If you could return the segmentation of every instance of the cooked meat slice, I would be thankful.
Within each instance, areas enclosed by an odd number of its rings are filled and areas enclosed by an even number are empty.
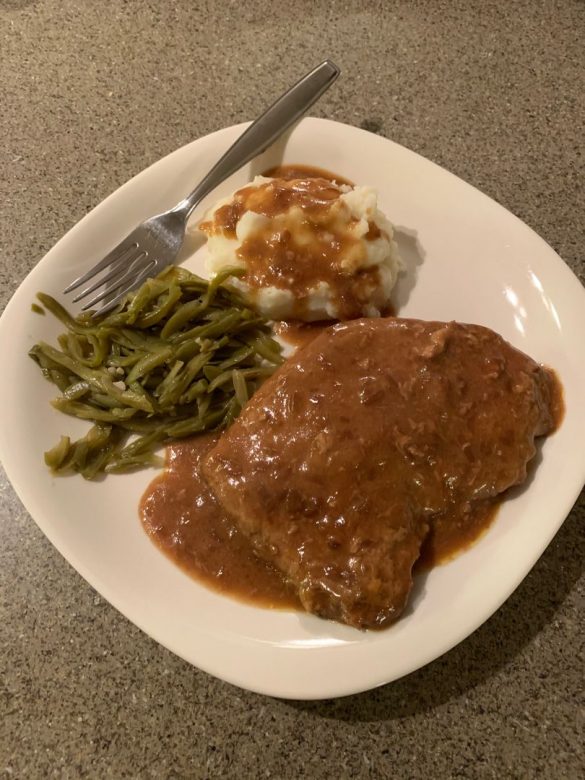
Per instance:
[[[535,452],[534,437],[549,432],[554,425],[551,375],[492,331],[479,326],[400,319],[358,320],[330,328],[290,359],[261,388],[203,462],[204,477],[239,528],[251,539],[259,555],[277,566],[295,584],[305,610],[362,628],[383,626],[395,619],[404,607],[411,587],[411,571],[433,517],[460,512],[471,502],[488,498],[525,479],[527,463]]]

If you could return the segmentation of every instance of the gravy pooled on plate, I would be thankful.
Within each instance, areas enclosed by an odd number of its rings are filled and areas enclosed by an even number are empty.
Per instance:
[[[300,608],[298,597],[293,587],[286,583],[280,572],[257,557],[249,540],[236,529],[201,476],[200,467],[201,460],[217,442],[220,434],[207,434],[169,445],[167,449],[167,469],[153,481],[141,502],[140,511],[144,528],[151,538],[163,552],[185,571],[218,591],[266,607]]]

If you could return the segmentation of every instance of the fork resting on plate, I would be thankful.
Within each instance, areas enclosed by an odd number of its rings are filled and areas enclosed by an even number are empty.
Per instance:
[[[99,262],[86,273],[73,281],[63,292],[69,293],[87,284],[73,299],[75,303],[95,293],[82,307],[83,312],[103,302],[102,307],[95,313],[100,315],[112,309],[132,290],[167,266],[175,262],[184,240],[186,225],[190,215],[203,198],[244,165],[266,149],[306,112],[337,78],[340,72],[337,65],[326,59],[288,90],[259,117],[253,122],[219,160],[191,193],[170,210],[147,219],[137,227]]]

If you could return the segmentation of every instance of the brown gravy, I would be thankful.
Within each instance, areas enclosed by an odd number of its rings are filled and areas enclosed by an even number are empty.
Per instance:
[[[507,493],[503,493],[495,498],[474,504],[467,513],[462,512],[458,515],[446,515],[436,517],[422,546],[419,558],[414,567],[414,572],[422,572],[450,561],[481,539],[495,519],[500,506],[506,498]],[[565,410],[562,384],[554,371],[547,369],[551,376],[553,431],[558,429],[562,421]]]
[[[298,596],[279,571],[257,557],[248,541],[229,521],[201,476],[199,469],[201,460],[218,439],[218,434],[208,434],[173,444],[167,448],[167,465],[165,471],[154,479],[142,498],[140,512],[144,529],[160,550],[189,575],[220,593],[263,607],[287,609],[301,609]],[[477,542],[486,532],[495,518],[505,494],[496,499],[474,505],[472,512],[462,518],[443,517],[436,519],[414,568],[415,573],[421,573],[451,560]],[[555,385],[555,428],[560,425],[564,412],[562,387],[557,378]],[[318,324],[299,331],[306,343],[316,337],[325,326]]]
[[[140,514],[145,531],[160,550],[191,577],[224,594],[262,607],[286,609],[301,609],[297,594],[276,569],[258,558],[242,533],[232,526],[202,478],[199,469],[200,460],[217,442],[218,434],[207,434],[170,445],[167,449],[167,465],[165,471],[152,481],[140,503]],[[420,557],[413,568],[416,573],[421,573],[451,560],[475,544],[486,532],[494,520],[505,495],[475,506],[463,523],[461,518],[443,517],[436,520],[422,547]],[[309,328],[305,331],[300,329],[301,341],[290,342],[299,346],[312,340],[326,327],[319,323],[314,332]],[[561,384],[557,380],[556,427],[560,425],[564,412]]]
[[[272,328],[274,335],[293,347],[299,348],[311,342],[327,328],[333,326],[337,322],[331,320],[311,322],[306,322],[290,320],[285,320],[273,323]],[[381,315],[384,317],[391,317],[395,316],[394,311],[389,304]]]
[[[298,348],[304,346],[309,343],[319,335],[323,331],[334,324],[332,321],[323,321],[307,323],[299,321],[282,321],[274,323],[273,328],[274,334],[290,345]]]
[[[167,447],[167,466],[163,473],[154,479],[141,500],[140,513],[144,529],[156,546],[187,574],[220,593],[261,607],[302,610],[297,593],[278,570],[258,558],[245,536],[232,525],[202,478],[199,469],[201,459],[214,445],[219,436],[210,434],[175,443]],[[448,561],[472,545],[486,532],[496,515],[501,499],[476,506],[465,524],[442,519],[434,525],[422,548],[420,557],[415,566],[415,572],[420,573]]]
[[[270,561],[296,585],[302,605],[309,612],[361,628],[381,628],[396,619],[405,607],[411,587],[411,572],[430,529],[437,525],[436,554],[440,554],[439,536],[445,528],[447,551],[463,533],[470,540],[482,523],[472,506],[492,499],[526,479],[526,466],[535,454],[534,438],[551,433],[555,425],[553,376],[489,329],[474,325],[390,318],[357,320],[328,329],[288,360],[261,388],[202,463],[204,477],[220,503],[252,542],[261,559]]]
[[[247,539],[232,525],[201,477],[199,469],[200,461],[217,441],[218,434],[208,434],[173,444],[167,448],[167,466],[164,472],[153,481],[142,498],[140,512],[144,529],[158,548],[183,570],[206,585],[222,593],[265,607],[301,608],[296,593],[277,570],[257,557]]]
[[[208,235],[222,235],[235,239],[237,223],[248,210],[272,219],[264,229],[243,241],[236,254],[245,263],[246,271],[242,279],[252,291],[272,287],[293,292],[296,302],[294,317],[303,319],[311,291],[320,283],[326,284],[333,293],[341,320],[360,316],[381,282],[378,267],[362,267],[366,249],[362,238],[356,238],[349,230],[339,230],[341,186],[350,183],[336,174],[309,166],[289,165],[270,169],[266,175],[279,177],[264,184],[244,187],[236,192],[232,200],[215,212],[212,219],[201,223],[200,229]],[[385,235],[373,221],[365,238],[369,241]],[[289,213],[285,227],[275,228],[274,217]]]
[[[266,177],[286,179],[285,180],[311,178],[319,178],[331,181],[343,185],[354,186],[354,182],[331,171],[318,167],[300,164],[287,164],[273,167],[261,174]]]
[[[483,536],[495,518],[499,507],[505,497],[504,494],[493,500],[475,504],[469,512],[462,516],[447,515],[435,517],[431,525],[429,533],[422,545],[419,558],[414,567],[415,573],[420,573],[451,560],[465,550],[469,548]]]

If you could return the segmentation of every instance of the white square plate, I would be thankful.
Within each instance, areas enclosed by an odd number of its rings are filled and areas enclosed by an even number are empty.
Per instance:
[[[286,138],[215,191],[213,201],[276,163],[302,163],[322,167],[378,189],[380,206],[397,227],[397,241],[409,267],[395,294],[398,315],[478,323],[496,330],[517,347],[556,370],[565,388],[566,415],[560,429],[543,444],[529,485],[508,497],[488,533],[470,550],[417,580],[409,610],[393,627],[381,632],[362,632],[305,614],[256,608],[221,596],[191,579],[159,552],[141,528],[137,505],[154,472],[112,476],[97,484],[75,477],[54,478],[44,466],[43,454],[63,433],[80,434],[85,426],[54,411],[48,404],[55,392],[26,353],[37,340],[53,340],[60,331],[59,323],[32,313],[29,307],[39,289],[58,297],[68,282],[98,260],[142,219],[173,205],[194,186],[245,126],[230,127],[198,140],[163,159],[120,188],[80,222],[38,264],[16,292],[0,320],[0,347],[5,379],[0,385],[0,456],[10,480],[35,521],[61,553],[96,590],[139,627],[175,653],[204,670],[236,685],[273,696],[306,699],[347,695],[387,683],[428,663],[465,638],[490,616],[515,589],[540,556],[570,510],[584,480],[585,292],[574,275],[544,241],[505,209],[453,175],[401,146],[356,128],[321,119],[306,118]],[[205,248],[191,241],[184,250],[185,265],[200,274]]]

